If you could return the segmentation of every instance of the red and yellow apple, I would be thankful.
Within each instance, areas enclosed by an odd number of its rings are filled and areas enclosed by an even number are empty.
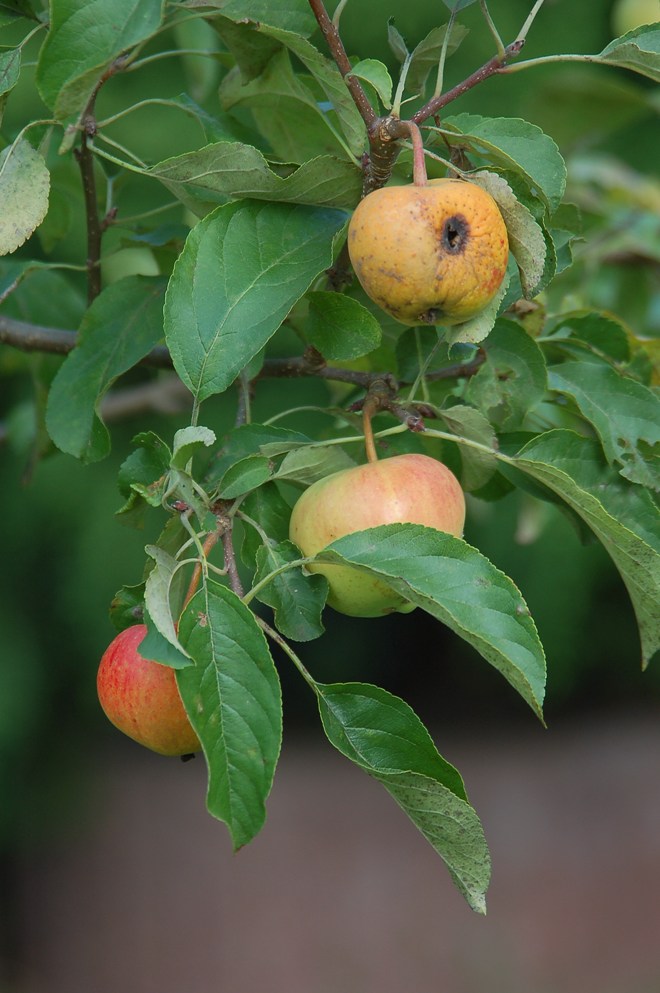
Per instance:
[[[97,676],[97,692],[102,709],[112,724],[135,741],[160,754],[172,756],[189,754],[200,750],[200,744],[187,716],[178,690],[174,669],[145,658],[137,651],[147,632],[146,624],[137,624],[124,629],[111,643],[102,656]]]
[[[452,472],[439,461],[423,454],[403,454],[340,471],[315,482],[299,498],[293,509],[290,524],[290,538],[306,556],[312,556],[335,540],[348,534],[385,524],[400,523],[417,523],[461,537],[465,518],[465,500],[460,484]],[[409,612],[414,606],[381,580],[353,567],[333,564],[310,564],[308,570],[326,575],[329,585],[328,604],[340,612],[351,616],[372,617],[396,611]]]

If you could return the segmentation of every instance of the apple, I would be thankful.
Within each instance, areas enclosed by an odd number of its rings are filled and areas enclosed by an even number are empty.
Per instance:
[[[312,556],[336,539],[354,532],[390,523],[417,523],[461,537],[465,518],[465,500],[460,484],[452,472],[438,460],[422,454],[403,454],[342,470],[315,482],[300,496],[293,509],[290,522],[290,538],[306,556]],[[326,575],[329,585],[328,604],[338,611],[351,616],[372,617],[394,612],[408,612],[415,607],[383,581],[351,567],[331,564],[311,564],[308,570]]]
[[[612,11],[612,27],[615,37],[621,36],[634,29],[643,25],[655,23],[660,21],[660,0],[617,0]]]
[[[97,692],[102,709],[112,724],[135,741],[158,753],[171,756],[189,754],[200,750],[200,743],[190,723],[179,694],[174,669],[146,659],[137,650],[147,632],[146,624],[137,624],[124,629],[109,645],[102,657],[97,674]]]
[[[458,179],[435,179],[404,186],[389,186],[371,192],[358,205],[349,223],[348,250],[355,273],[367,295],[385,311],[403,323],[410,325],[455,325],[476,316],[496,295],[506,272],[508,257],[508,238],[504,221],[494,198],[478,185]]]

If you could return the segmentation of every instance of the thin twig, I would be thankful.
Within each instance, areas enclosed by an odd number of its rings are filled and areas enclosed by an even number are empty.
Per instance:
[[[323,34],[331,54],[339,70],[347,85],[353,100],[368,129],[376,122],[377,116],[356,76],[351,75],[352,67],[339,34],[337,27],[330,18],[322,0],[309,0],[309,4]]]
[[[511,59],[517,57],[524,45],[524,39],[515,41],[506,47],[503,53],[494,56],[462,81],[451,89],[429,101],[413,115],[412,120],[418,124],[435,115],[448,104],[491,76],[497,74],[506,64]]]
[[[104,227],[99,215],[95,173],[92,149],[93,139],[97,132],[97,124],[95,116],[95,105],[99,91],[110,78],[126,66],[126,58],[120,55],[105,71],[97,82],[81,116],[81,145],[74,153],[80,167],[85,206],[87,230],[88,303],[92,303],[101,292],[101,245]]]
[[[65,355],[72,351],[77,344],[78,336],[75,331],[37,325],[0,315],[0,343],[5,343],[26,352],[36,351],[45,353]],[[163,346],[156,346],[139,364],[157,368],[172,368],[173,364],[168,349]]]
[[[84,114],[80,148],[74,152],[79,165],[83,189],[87,226],[87,265],[88,303],[91,304],[101,292],[101,270],[100,266],[102,233],[101,221],[99,216],[96,183],[94,168],[94,159],[89,146],[89,139],[97,132],[92,111]],[[91,100],[89,105],[94,106]]]
[[[242,598],[245,594],[241,580],[238,571],[233,543],[231,526],[227,526],[222,534],[222,541],[225,559],[225,566],[233,592],[238,596]]]
[[[386,381],[395,391],[399,384],[390,372],[377,371],[371,372],[328,366],[323,359],[314,361],[305,355],[283,358],[267,358],[255,380],[266,378],[290,378],[313,377],[345,383],[367,389],[377,380]],[[78,337],[75,331],[36,325],[0,315],[0,342],[27,352],[35,351],[44,353],[66,355],[76,346]],[[485,360],[478,356],[472,362],[455,364],[428,374],[427,379],[459,378],[472,375]],[[152,368],[171,369],[173,364],[169,351],[165,346],[156,346],[137,364]]]

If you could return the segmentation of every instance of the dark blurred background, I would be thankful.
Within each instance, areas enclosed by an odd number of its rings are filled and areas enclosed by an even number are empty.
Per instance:
[[[118,587],[141,580],[145,546],[163,524],[155,513],[142,534],[122,526],[113,515],[122,503],[115,478],[136,431],[151,426],[165,437],[187,422],[185,413],[113,423],[113,453],[106,461],[83,469],[73,458],[43,450],[35,416],[33,370],[49,376],[57,360],[14,355],[3,349],[0,420],[13,410],[0,450],[3,568],[0,577],[0,624],[4,642],[0,712],[0,993],[156,992],[393,993],[407,989],[425,993],[653,993],[660,989],[660,790],[660,677],[657,667],[641,674],[635,620],[620,577],[599,544],[581,544],[569,521],[554,508],[515,493],[496,504],[471,501],[466,537],[517,582],[535,617],[548,657],[547,729],[543,729],[508,685],[460,640],[420,612],[370,623],[326,612],[328,636],[301,649],[306,663],[318,679],[374,681],[407,699],[431,729],[441,753],[460,768],[491,845],[495,873],[486,920],[472,916],[431,850],[383,792],[324,743],[313,700],[288,662],[280,658],[285,705],[285,745],[263,833],[248,849],[232,857],[225,829],[205,814],[202,760],[184,764],[146,753],[113,730],[99,710],[94,686],[98,660],[113,635],[106,608]],[[554,137],[568,161],[571,178],[567,199],[582,206],[587,239],[576,251],[577,263],[548,292],[551,308],[609,308],[643,337],[659,337],[660,183],[658,176],[657,89],[629,73],[566,63],[490,80],[457,102],[451,111],[525,117]],[[598,52],[613,36],[611,0],[547,0],[529,36],[525,58],[561,51]],[[443,3],[351,0],[341,24],[349,52],[393,62],[385,40],[389,15],[412,46],[446,15]],[[84,291],[51,272],[32,275],[6,311],[37,322],[76,327]],[[192,124],[173,132],[163,111],[127,117],[120,139],[155,160],[198,142]],[[174,95],[193,85],[201,102],[213,110],[217,78],[184,58],[143,70],[155,94]],[[62,161],[53,212],[72,211],[58,251],[65,262],[84,257],[82,224],[74,168]],[[474,29],[447,68],[450,85],[489,57],[493,47],[475,4],[460,19]],[[515,37],[532,0],[492,1],[491,11],[505,40]],[[29,116],[43,113],[26,83],[8,105],[2,132],[11,137]],[[108,278],[155,264],[151,255],[133,247],[110,263]],[[231,401],[220,398],[207,404],[206,421],[220,434],[232,425]],[[119,77],[103,93],[102,115],[124,106],[132,82]],[[255,400],[255,421],[277,412],[277,385],[264,383]],[[318,383],[287,385],[291,403],[317,402]],[[163,190],[153,189],[153,207],[162,202]]]

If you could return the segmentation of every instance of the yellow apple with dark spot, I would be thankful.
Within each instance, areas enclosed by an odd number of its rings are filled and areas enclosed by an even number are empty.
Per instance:
[[[314,555],[336,539],[352,533],[385,524],[412,523],[423,525],[461,537],[465,518],[465,502],[462,488],[453,473],[439,461],[423,454],[403,454],[342,470],[315,482],[299,498],[293,509],[290,524],[290,537],[306,557]],[[309,570],[326,576],[329,584],[328,604],[338,611],[351,616],[374,617],[397,611],[409,612],[414,606],[382,580],[350,566],[330,564],[309,564]]]
[[[368,194],[358,205],[351,219],[348,235],[349,255],[357,277],[368,296],[385,311],[403,323],[410,325],[454,325],[476,317],[497,294],[506,273],[509,247],[506,226],[496,202],[490,194],[475,183],[449,178],[431,180],[422,184],[383,187]]]

